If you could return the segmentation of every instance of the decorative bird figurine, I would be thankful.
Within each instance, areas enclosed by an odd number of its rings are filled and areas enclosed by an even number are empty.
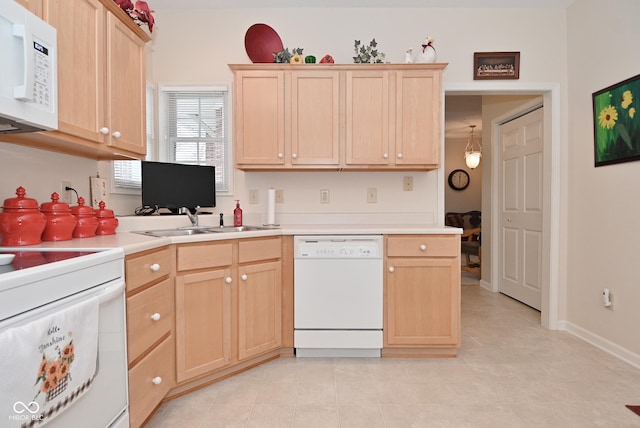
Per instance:
[[[415,62],[413,60],[412,54],[413,50],[414,49],[410,48],[406,51],[405,58],[405,63],[411,63]]]
[[[418,53],[416,57],[414,62],[419,63],[432,63],[436,62],[437,57],[435,48],[433,47],[434,39],[428,36],[427,36],[421,45],[422,49]]]

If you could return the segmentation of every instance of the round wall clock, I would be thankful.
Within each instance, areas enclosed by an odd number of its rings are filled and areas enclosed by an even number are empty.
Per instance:
[[[460,191],[465,189],[469,186],[470,180],[469,174],[464,170],[460,169],[456,169],[451,172],[448,177],[448,183],[451,188],[455,190]]]

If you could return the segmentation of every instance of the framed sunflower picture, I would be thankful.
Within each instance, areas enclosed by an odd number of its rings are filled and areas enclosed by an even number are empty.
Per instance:
[[[594,118],[594,147],[595,167],[625,162],[640,160],[640,116],[638,110],[640,106],[640,74],[593,93],[592,97]]]

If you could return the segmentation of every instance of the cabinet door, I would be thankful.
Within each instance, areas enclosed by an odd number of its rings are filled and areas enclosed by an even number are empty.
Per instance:
[[[239,275],[240,279],[238,287],[238,326],[239,360],[243,360],[280,347],[281,343],[281,265],[279,261],[245,266],[239,268]]]
[[[104,19],[105,10],[98,0],[74,0],[72,8],[67,0],[45,0],[43,7],[44,19],[58,30],[58,121],[59,131],[77,137],[99,144],[105,143],[105,136],[98,131],[106,126],[104,109],[105,97],[105,61]]]
[[[176,277],[176,353],[177,381],[180,382],[231,364],[231,283],[230,268],[220,270],[182,275]]]
[[[43,18],[42,1],[44,0],[14,0],[18,3],[34,14],[41,18]]]
[[[111,13],[107,13],[107,98],[107,121],[109,129],[109,145],[118,148],[142,155],[146,154],[146,135],[145,116],[146,96],[145,43],[138,37],[123,23]]]
[[[346,71],[346,140],[346,157],[345,161],[347,165],[387,165],[392,155],[389,151],[390,131],[390,100],[389,71],[376,71]]]
[[[420,259],[388,259],[386,273],[386,294],[384,328],[384,346],[402,346],[418,347],[432,345],[459,345],[460,337],[460,298],[458,258],[422,258]]]
[[[339,116],[339,74],[332,71],[318,71],[306,72],[291,72],[291,165],[330,165],[337,166],[339,162]]]
[[[405,70],[396,72],[396,116],[395,157],[394,161],[396,165],[413,165],[438,166],[440,159],[440,137],[439,130],[441,126],[440,103],[440,72],[431,70],[410,71]]]
[[[284,165],[285,160],[284,95],[284,73],[280,71],[268,71],[236,72],[234,80],[235,113],[236,163],[240,165]]]

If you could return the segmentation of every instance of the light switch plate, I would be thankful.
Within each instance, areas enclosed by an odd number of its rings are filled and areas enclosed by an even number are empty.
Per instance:
[[[321,189],[320,192],[320,203],[323,204],[329,204],[330,200],[330,193],[329,189]]]
[[[108,202],[107,182],[106,179],[95,177],[90,177],[91,204],[94,209],[99,209],[99,201],[104,201],[107,207],[109,205]]]
[[[377,189],[375,188],[368,188],[367,191],[367,203],[377,203]]]

